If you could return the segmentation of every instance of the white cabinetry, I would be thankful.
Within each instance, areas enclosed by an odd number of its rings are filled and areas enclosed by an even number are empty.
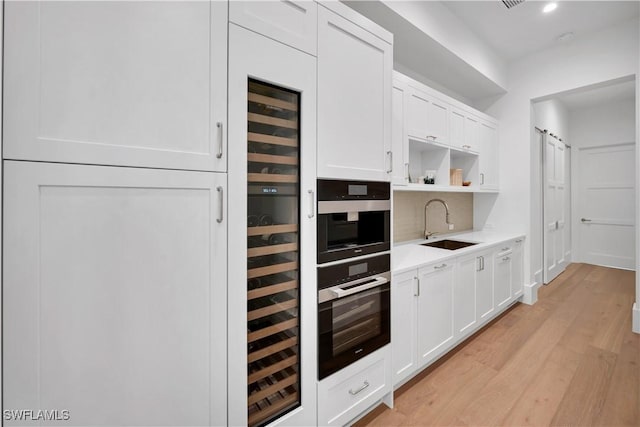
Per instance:
[[[408,115],[408,136],[428,141],[444,143],[448,143],[448,108],[447,104],[415,88],[411,88],[410,92],[407,115]]]
[[[212,171],[226,171],[227,2],[8,2],[5,9],[4,72],[4,159],[11,159]]]
[[[476,302],[477,294],[476,290],[477,284],[477,275],[480,271],[481,267],[481,258],[475,255],[461,258],[457,261],[454,285],[454,293],[453,297],[454,303],[454,326],[456,337],[463,336],[475,326],[477,321],[476,312]]]
[[[387,345],[381,349],[357,361],[338,372],[324,379],[318,383],[318,416],[317,425],[326,426],[341,426],[346,425],[357,416],[374,404],[382,398],[388,398],[392,389],[391,360],[391,346]],[[304,425],[312,425],[316,422]]]
[[[463,146],[467,145],[465,129],[465,123],[466,119],[464,111],[451,107],[449,116],[450,132],[450,146],[460,148],[466,148]]]
[[[511,281],[512,259],[511,248],[504,248],[496,252],[494,256],[494,304],[497,309],[499,309],[507,305],[511,300]]]
[[[229,21],[237,24],[315,56],[317,48],[317,2],[308,0],[290,0],[268,1],[229,1]]]
[[[511,281],[512,297],[517,298],[523,294],[524,286],[524,281],[523,260],[524,262],[523,246],[524,238],[514,240],[513,245],[512,262],[512,274]]]
[[[418,337],[417,342],[419,367],[427,364],[443,352],[454,337],[453,316],[453,300],[454,264],[449,262],[419,268],[418,299],[417,315],[418,323]]]
[[[406,124],[404,119],[407,109],[407,104],[409,96],[407,86],[402,82],[394,78],[392,93],[392,184],[405,185],[409,183],[409,143]]]
[[[4,404],[11,408],[68,408],[76,425],[223,425],[227,423],[226,378],[226,306],[226,178],[224,174],[111,167],[6,161],[4,165],[4,213],[3,294],[4,312],[3,339]]]
[[[391,153],[392,35],[369,21],[369,28],[375,28],[375,34],[352,21],[357,18],[359,22],[365,19],[343,4],[336,2],[330,6],[345,13],[343,17],[321,4],[318,8],[318,150],[317,156],[318,176],[324,178],[353,179],[389,181],[392,168]]]
[[[492,251],[485,251],[478,255],[480,264],[479,269],[476,273],[476,313],[479,324],[483,323],[491,317],[495,311],[494,296],[494,281],[492,255]]]
[[[417,328],[418,324],[417,313],[417,298],[419,294],[417,270],[395,275],[392,281],[392,300],[391,317],[392,329],[391,333],[393,346],[392,356],[394,385],[409,377],[417,368]]]
[[[498,188],[498,135],[497,128],[492,124],[482,122],[479,127],[480,162],[480,183],[481,188],[494,190]]]

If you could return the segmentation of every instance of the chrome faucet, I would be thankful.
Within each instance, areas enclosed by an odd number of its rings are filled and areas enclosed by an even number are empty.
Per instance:
[[[424,225],[425,227],[424,231],[425,239],[427,239],[435,233],[427,231],[427,209],[431,203],[435,202],[439,202],[444,206],[446,214],[445,219],[446,224],[450,225],[450,217],[449,208],[446,202],[441,199],[432,199],[425,204],[424,211]]]

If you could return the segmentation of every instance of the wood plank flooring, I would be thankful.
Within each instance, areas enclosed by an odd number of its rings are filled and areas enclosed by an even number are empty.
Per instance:
[[[396,392],[394,410],[381,405],[358,422],[355,426],[443,426],[447,425],[518,426],[640,426],[640,335],[631,332],[631,309],[634,301],[635,273],[626,271],[582,264],[573,264],[553,282],[539,289],[538,302],[532,306],[518,304],[469,339],[455,350],[412,380]]]

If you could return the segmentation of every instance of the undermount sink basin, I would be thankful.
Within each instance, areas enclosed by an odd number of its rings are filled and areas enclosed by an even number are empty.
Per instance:
[[[440,240],[440,241],[424,243],[420,245],[433,247],[450,250],[455,250],[463,248],[470,246],[476,245],[477,243],[466,242],[462,241],[450,240]]]

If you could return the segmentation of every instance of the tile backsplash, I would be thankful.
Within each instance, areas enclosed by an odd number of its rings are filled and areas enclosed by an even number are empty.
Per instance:
[[[425,204],[430,200],[438,198],[444,200],[449,207],[450,215],[450,222],[454,224],[454,231],[449,231],[445,221],[445,210],[443,204],[435,203],[430,205],[427,214],[427,229],[438,234],[464,231],[473,229],[473,193],[414,192],[410,191],[394,191],[394,199],[393,226],[394,224],[393,238],[395,243],[424,238],[424,216]]]

